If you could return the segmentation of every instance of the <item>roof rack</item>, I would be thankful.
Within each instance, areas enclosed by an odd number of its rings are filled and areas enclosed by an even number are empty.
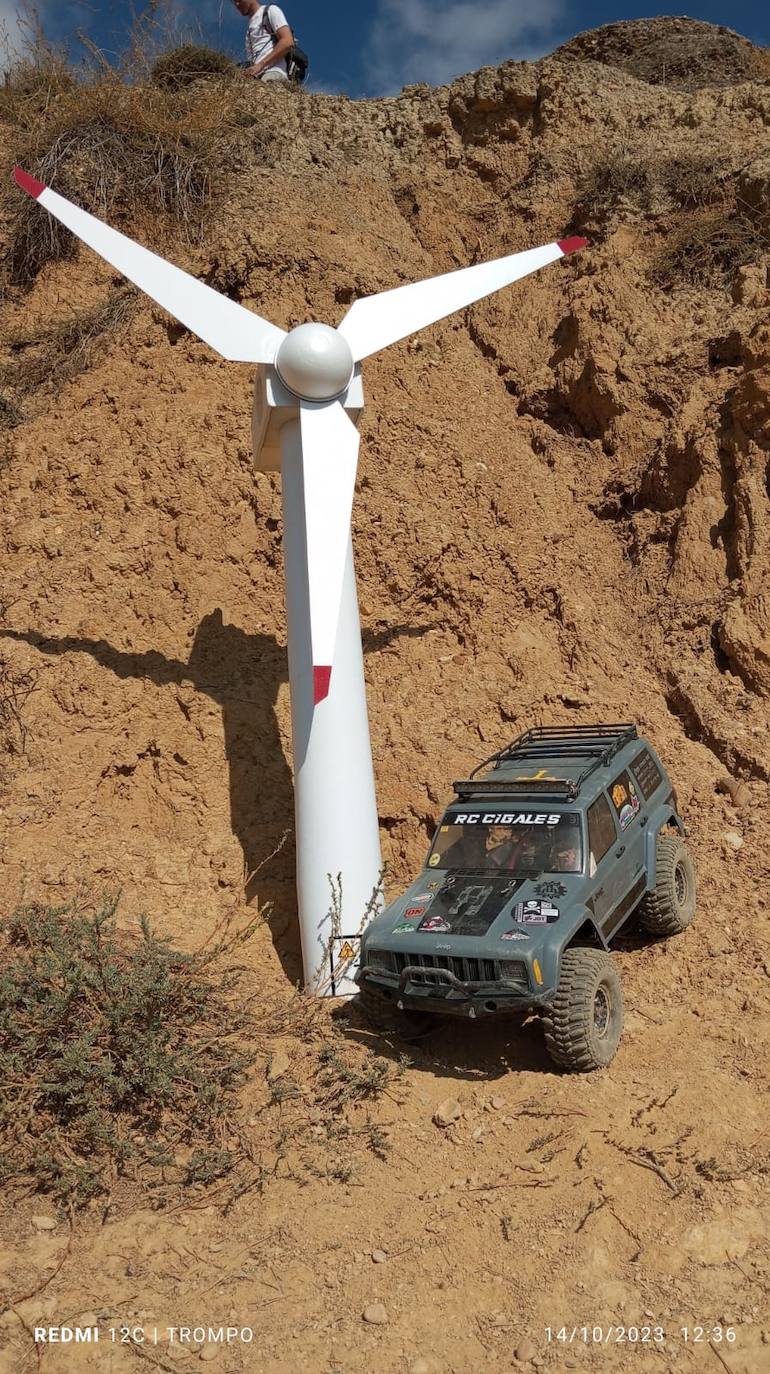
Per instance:
[[[455,791],[462,796],[501,791],[520,792],[524,795],[548,795],[574,800],[588,776],[599,768],[608,765],[612,758],[629,742],[639,737],[636,726],[629,722],[601,725],[548,726],[533,727],[476,767],[467,781],[454,784]],[[589,763],[577,779],[539,779],[475,780],[480,772],[492,763],[496,769],[509,762],[542,762],[557,753],[575,760],[584,759]]]

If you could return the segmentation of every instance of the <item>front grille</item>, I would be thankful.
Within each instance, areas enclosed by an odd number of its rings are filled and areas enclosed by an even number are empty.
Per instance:
[[[504,960],[504,971],[497,960],[394,951],[372,950],[367,961],[370,965],[382,968],[398,975],[408,966],[429,969],[444,969],[450,972],[460,981],[466,983],[491,983],[503,979],[528,985],[527,967],[522,961]]]

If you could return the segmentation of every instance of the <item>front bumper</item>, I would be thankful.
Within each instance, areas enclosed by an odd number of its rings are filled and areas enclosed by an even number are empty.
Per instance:
[[[358,970],[355,980],[361,989],[374,994],[397,1008],[462,1016],[472,1019],[502,1014],[507,1012],[533,1010],[546,1004],[553,994],[549,991],[535,992],[531,988],[501,979],[493,982],[463,982],[448,970],[441,968],[426,968],[420,965],[407,965],[398,975],[385,971],[380,966],[364,966]]]

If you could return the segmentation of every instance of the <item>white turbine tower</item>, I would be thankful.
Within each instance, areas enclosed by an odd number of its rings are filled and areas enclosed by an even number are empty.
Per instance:
[[[307,322],[287,333],[107,226],[18,168],[14,172],[17,184],[86,244],[225,359],[257,364],[253,427],[256,462],[264,470],[281,468],[285,573],[295,790],[298,905],[306,987],[334,996],[356,991],[351,974],[357,935],[379,887],[382,867],[364,681],[361,638],[350,530],[359,443],[356,423],[364,402],[359,363],[368,356],[586,245],[586,240],[573,237],[357,300],[337,328]],[[341,874],[341,904],[348,935],[336,928],[330,883]]]

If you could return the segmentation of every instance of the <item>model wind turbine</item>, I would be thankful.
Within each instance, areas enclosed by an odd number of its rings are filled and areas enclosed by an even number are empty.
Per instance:
[[[574,237],[357,300],[337,328],[307,322],[287,333],[120,234],[17,168],[16,183],[85,243],[226,360],[257,364],[253,427],[256,462],[262,470],[281,469],[288,646],[294,759],[298,904],[306,987],[335,996],[356,991],[351,975],[360,930],[376,899],[382,868],[350,529],[359,444],[356,423],[364,402],[359,363],[368,356],[580,248],[587,240]],[[340,908],[349,937],[339,930],[330,884],[341,874]]]

